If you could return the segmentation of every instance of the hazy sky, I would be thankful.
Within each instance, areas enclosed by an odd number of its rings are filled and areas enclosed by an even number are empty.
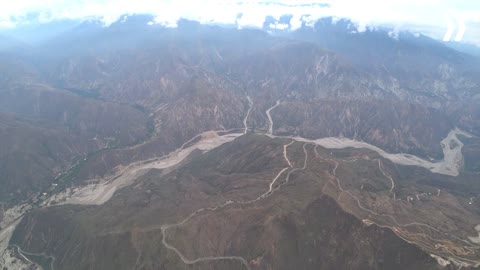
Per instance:
[[[366,27],[380,25],[388,25],[400,30],[406,29],[423,33],[440,39],[445,38],[451,40],[455,39],[480,44],[480,0],[400,0],[396,1],[386,0],[328,0],[320,2],[316,1],[267,1],[195,0],[191,1],[183,0],[68,0],[0,0],[0,28],[9,28],[32,21],[48,22],[59,19],[88,19],[93,18],[100,19],[107,25],[117,20],[124,14],[151,14],[156,16],[155,22],[175,28],[178,18],[192,19],[204,23],[223,23],[236,25],[240,28],[247,27],[262,27],[266,16],[270,15],[277,19],[286,14],[291,14],[292,18],[288,24],[270,24],[271,28],[288,29],[292,30],[301,26],[303,22],[309,24],[322,17],[331,16],[348,18],[357,24],[359,31],[363,31]]]

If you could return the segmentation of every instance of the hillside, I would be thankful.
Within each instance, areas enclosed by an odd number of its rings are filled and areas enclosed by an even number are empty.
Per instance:
[[[348,20],[321,19],[311,27],[305,25],[294,31],[274,31],[205,24],[181,19],[175,28],[152,24],[152,16],[127,16],[107,27],[96,21],[53,23],[0,38],[12,46],[0,46],[0,208],[0,266],[10,269],[157,269],[466,269],[480,266],[480,241],[477,228],[480,223],[479,198],[480,65],[476,57],[423,35],[401,32],[394,36],[385,28],[356,31]],[[35,42],[17,41],[30,36]]]

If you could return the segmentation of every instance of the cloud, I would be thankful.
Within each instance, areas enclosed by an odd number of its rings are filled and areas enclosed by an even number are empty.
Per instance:
[[[279,23],[271,23],[270,25],[269,23],[269,28],[273,29],[282,30],[288,29],[290,26],[289,24]]]
[[[449,20],[465,22],[466,28],[464,39],[480,44],[480,38],[478,34],[480,27],[480,0],[401,0],[326,0],[321,2],[305,0],[274,0],[270,1],[230,0],[134,0],[29,0],[16,1],[8,0],[0,0],[0,28],[11,27],[31,21],[46,22],[61,19],[99,19],[107,26],[116,21],[124,14],[151,14],[155,16],[154,22],[171,27],[176,27],[178,19],[183,18],[198,21],[202,23],[225,24],[236,25],[240,28],[253,27],[263,28],[266,16],[271,16],[275,22],[267,25],[274,29],[287,29],[294,30],[300,28],[303,24],[312,25],[320,18],[330,16],[350,19],[357,27],[357,31],[364,31],[368,26],[383,25],[391,26],[395,31],[408,30],[419,32],[441,39],[447,30]],[[291,15],[288,22],[280,21],[283,15]]]

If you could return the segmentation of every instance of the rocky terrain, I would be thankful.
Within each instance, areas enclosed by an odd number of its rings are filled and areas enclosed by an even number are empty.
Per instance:
[[[412,245],[405,242],[391,231],[374,225],[367,226],[350,214],[344,212],[330,195],[330,175],[328,163],[316,154],[317,150],[311,145],[250,135],[236,140],[206,154],[194,157],[171,172],[152,170],[121,191],[109,201],[100,206],[66,206],[43,209],[25,217],[13,235],[12,244],[21,246],[32,253],[54,256],[54,269],[81,269],[102,266],[102,269],[130,268],[147,269],[186,269],[189,264],[196,269],[245,269],[263,269],[271,267],[275,269],[287,269],[300,265],[307,269],[329,269],[334,266],[344,269],[438,269],[435,260]],[[181,253],[182,257],[171,251],[174,247]],[[35,240],[42,235],[46,241]],[[277,182],[271,181],[280,173]],[[124,259],[112,261],[112,257]],[[187,263],[181,261],[186,258]]]
[[[2,267],[21,269],[38,267],[49,269],[446,269],[474,267],[480,265],[480,254],[475,227],[480,224],[478,175],[479,171],[480,102],[479,59],[427,37],[403,33],[394,40],[383,28],[353,34],[347,21],[320,20],[313,28],[303,27],[295,32],[267,33],[259,30],[209,26],[181,19],[176,29],[149,24],[149,16],[133,16],[105,27],[93,21],[80,23],[41,43],[0,46],[0,137],[4,142],[0,148],[0,207]]]

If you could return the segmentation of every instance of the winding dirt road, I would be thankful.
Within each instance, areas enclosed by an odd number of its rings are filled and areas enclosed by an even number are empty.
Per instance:
[[[336,180],[337,186],[341,193],[345,193],[349,195],[353,199],[354,199],[360,209],[372,215],[376,216],[380,216],[389,218],[395,225],[394,226],[388,225],[380,224],[376,222],[371,222],[380,227],[388,228],[390,229],[407,242],[422,246],[422,244],[417,242],[413,242],[400,233],[396,227],[407,227],[416,226],[425,227],[435,231],[448,237],[451,237],[464,243],[466,247],[473,248],[478,248],[478,246],[472,244],[467,241],[456,236],[442,231],[430,225],[424,223],[416,222],[412,222],[404,224],[397,221],[392,215],[386,214],[382,214],[370,209],[363,206],[358,198],[354,194],[347,190],[342,187],[341,180],[337,176],[336,172],[339,164],[336,160],[332,159],[324,158],[320,155],[319,155],[315,146],[314,150],[317,156],[326,161],[334,163],[334,167],[330,175]],[[457,260],[459,262],[468,261],[474,265],[480,264],[480,261],[475,261],[464,258],[461,258],[454,254],[449,252],[453,259]],[[445,242],[444,240],[434,239],[426,235],[425,236],[436,242]],[[390,178],[383,172],[385,171],[381,170],[385,177]],[[428,247],[424,249],[429,250]]]
[[[271,114],[272,110],[281,104],[280,100],[265,112],[269,121],[269,127],[267,135],[271,137],[276,137],[289,138],[297,141],[313,143],[330,149],[339,149],[351,147],[354,148],[365,148],[375,151],[383,157],[390,160],[395,163],[401,165],[406,165],[423,167],[429,169],[431,172],[441,174],[453,176],[458,176],[463,160],[462,149],[464,145],[458,138],[458,134],[467,137],[472,137],[472,135],[457,128],[454,129],[449,132],[446,138],[441,141],[441,145],[443,150],[444,156],[442,160],[435,162],[429,161],[413,155],[400,153],[389,153],[378,147],[367,143],[341,137],[329,137],[313,140],[295,136],[273,136],[273,123]]]
[[[194,259],[188,259],[175,247],[166,240],[168,231],[168,229],[181,226],[187,223],[198,214],[205,211],[214,211],[233,204],[240,204],[242,205],[254,203],[270,195],[277,190],[283,185],[287,183],[290,175],[292,173],[296,170],[305,169],[307,165],[308,153],[304,144],[303,148],[305,155],[304,167],[293,170],[289,172],[284,183],[283,183],[274,189],[273,186],[281,175],[287,170],[294,167],[293,166],[288,158],[287,148],[295,141],[291,141],[290,143],[283,146],[284,149],[283,154],[288,166],[284,168],[271,180],[267,191],[255,199],[247,201],[234,201],[230,200],[218,206],[207,208],[202,208],[197,210],[181,221],[177,223],[173,224],[162,225],[161,229],[162,235],[162,244],[168,249],[176,253],[185,264],[194,264],[200,262],[218,260],[234,260],[239,262],[244,265],[246,269],[250,270],[251,269],[249,264],[244,257],[236,256],[215,256],[201,257]]]
[[[391,182],[391,187],[389,191],[392,195],[393,194],[394,199],[396,199],[396,196],[394,192],[393,192],[395,187],[395,183],[392,177],[385,172],[383,168],[383,162],[379,159],[377,159],[379,169],[385,177],[387,177]]]
[[[412,155],[388,153],[373,145],[344,138],[326,138],[315,140],[311,140],[299,137],[282,137],[273,135],[273,123],[271,111],[282,103],[278,100],[275,105],[268,109],[266,113],[269,123],[268,131],[266,135],[272,138],[287,138],[292,140],[289,144],[285,144],[283,150],[284,158],[288,166],[279,171],[270,182],[267,190],[255,199],[248,201],[228,201],[219,206],[199,209],[180,222],[161,226],[162,238],[162,244],[168,249],[176,253],[183,262],[190,265],[205,261],[226,260],[235,260],[250,269],[248,262],[244,258],[237,256],[216,256],[188,259],[175,247],[167,241],[168,230],[183,225],[203,211],[214,211],[232,204],[251,204],[263,199],[272,194],[288,182],[291,174],[299,170],[307,168],[308,152],[306,148],[307,142],[315,145],[315,153],[318,145],[331,149],[345,148],[349,147],[370,149],[397,164],[418,166],[426,168],[436,173],[456,176],[463,157],[461,152],[463,145],[456,135],[471,136],[458,129],[452,130],[442,142],[445,158],[438,162],[431,162]],[[161,169],[175,166],[185,159],[193,150],[198,149],[206,151],[213,149],[227,142],[231,141],[248,132],[247,122],[253,106],[253,101],[248,95],[249,108],[243,121],[244,127],[244,133],[239,133],[220,135],[213,131],[206,132],[196,136],[184,144],[179,149],[164,157],[156,159],[137,162],[123,168],[113,176],[100,183],[78,188],[72,192],[55,196],[50,201],[57,201],[65,198],[64,204],[102,204],[109,200],[118,189],[130,184],[142,173],[151,168]],[[337,161],[332,159],[324,159],[335,164],[331,174],[336,181],[340,191],[349,195],[355,200],[359,208],[373,215],[388,217],[397,227],[418,226],[423,226],[461,241],[473,247],[471,243],[452,235],[442,232],[427,224],[415,222],[401,225],[393,216],[378,213],[363,206],[355,195],[342,187],[341,181],[336,175],[336,171],[339,165]],[[294,168],[288,157],[288,148],[294,141],[303,142],[303,148],[305,155],[305,160],[302,168]],[[394,195],[395,182],[392,177],[385,173],[383,165],[379,159],[379,169],[391,182],[390,192]],[[278,180],[288,169],[291,169],[286,176],[285,181],[275,187]],[[1,236],[7,236],[14,228],[14,226],[2,231]],[[187,148],[186,146],[199,136],[200,140]],[[395,231],[395,227],[383,225],[378,226],[388,227]]]

